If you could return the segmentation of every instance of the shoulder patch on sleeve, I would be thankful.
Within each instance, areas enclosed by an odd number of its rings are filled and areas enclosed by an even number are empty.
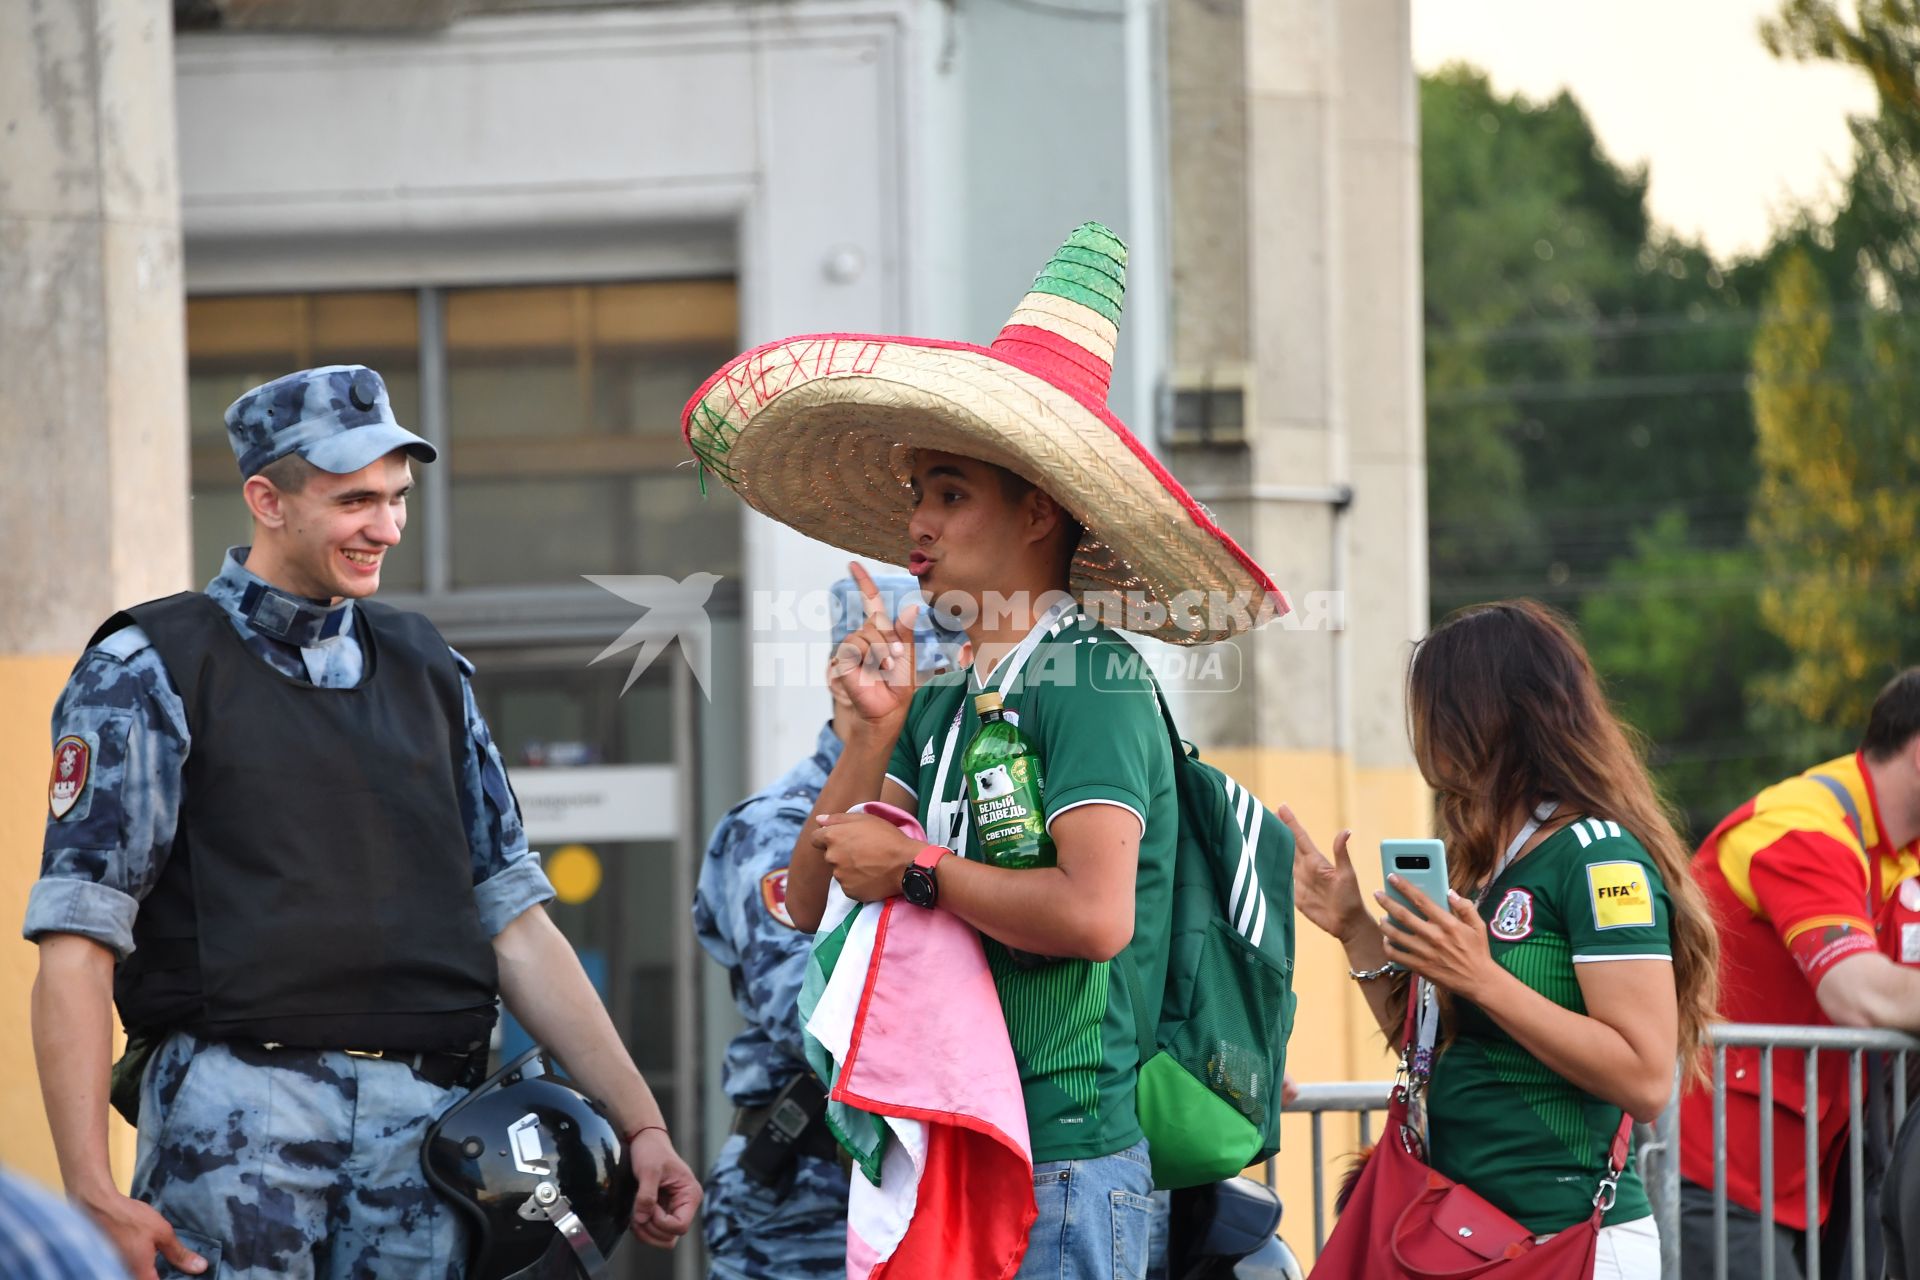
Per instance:
[[[762,877],[760,884],[763,905],[776,922],[790,929],[796,928],[787,905],[788,868],[782,867],[768,873]]]
[[[1650,927],[1655,923],[1652,894],[1646,867],[1639,862],[1623,860],[1591,863],[1585,867],[1596,930],[1633,927]]]
[[[90,734],[67,734],[55,743],[48,792],[50,816],[57,821],[75,811],[86,792],[91,778],[93,761],[98,741]]]

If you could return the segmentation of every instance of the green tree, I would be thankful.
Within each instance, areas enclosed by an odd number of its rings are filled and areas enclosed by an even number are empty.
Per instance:
[[[1775,711],[1817,728],[1855,734],[1882,678],[1920,656],[1920,542],[1915,536],[1920,510],[1919,386],[1920,330],[1911,313],[1920,303],[1920,9],[1909,0],[1873,0],[1843,7],[1825,0],[1787,0],[1761,36],[1778,57],[1839,63],[1858,69],[1876,89],[1877,113],[1853,120],[1854,164],[1831,217],[1801,216],[1784,234],[1765,263],[1769,305],[1754,347],[1756,456],[1760,471],[1752,524],[1770,577],[1761,608],[1767,624],[1794,652],[1788,671],[1755,687]]]
[[[1691,536],[1718,546],[1742,543],[1751,477],[1751,432],[1744,392],[1748,334],[1730,323],[1739,294],[1703,249],[1659,232],[1647,215],[1645,170],[1618,165],[1605,155],[1581,107],[1565,92],[1543,102],[1498,94],[1479,71],[1456,63],[1422,79],[1421,97],[1431,565],[1434,613],[1496,595],[1533,594],[1571,608],[1604,583],[1609,564],[1631,550],[1633,533],[1676,504],[1689,508]]]
[[[1792,663],[1782,675],[1759,682],[1762,695],[1814,725],[1836,729],[1863,724],[1874,693],[1920,638],[1915,612],[1920,600],[1920,447],[1902,411],[1912,407],[1912,374],[1901,366],[1911,342],[1876,315],[1862,317],[1853,361],[1836,338],[1836,323],[1827,288],[1804,253],[1790,253],[1776,270],[1753,355],[1756,450],[1760,473],[1751,526],[1769,579],[1760,599],[1762,619],[1791,649]]]
[[[1528,568],[1537,574],[1552,557],[1520,454],[1526,406],[1511,393],[1513,385],[1579,379],[1591,368],[1593,343],[1583,327],[1598,312],[1595,299],[1644,233],[1644,176],[1607,165],[1577,104],[1565,93],[1543,104],[1495,93],[1483,72],[1454,63],[1422,81],[1423,208],[1431,533],[1437,608],[1457,603],[1450,584]],[[1522,326],[1537,330],[1520,343],[1508,339]],[[1471,599],[1479,594],[1471,585],[1458,595]]]
[[[1685,513],[1673,508],[1633,535],[1633,552],[1610,565],[1604,590],[1591,593],[1580,613],[1581,629],[1591,656],[1621,714],[1651,741],[1650,760],[1668,793],[1679,803],[1696,839],[1762,787],[1803,767],[1808,746],[1801,738],[1784,739],[1749,704],[1747,686],[1754,672],[1778,669],[1787,659],[1783,643],[1760,625],[1755,587],[1760,560],[1754,547],[1701,547],[1691,538]]]
[[[1601,645],[1595,658],[1628,714],[1656,739],[1654,758],[1673,795],[1696,820],[1712,821],[1742,797],[1734,791],[1777,764],[1749,728],[1742,706],[1745,683],[1781,650],[1754,618],[1758,566],[1745,533],[1753,483],[1752,430],[1746,388],[1751,332],[1739,283],[1700,247],[1661,231],[1647,215],[1645,171],[1609,159],[1577,102],[1565,93],[1543,102],[1497,93],[1481,73],[1456,64],[1423,79],[1421,91],[1431,579],[1434,614],[1477,600],[1528,594],[1569,610]],[[1757,643],[1728,644],[1744,624]]]

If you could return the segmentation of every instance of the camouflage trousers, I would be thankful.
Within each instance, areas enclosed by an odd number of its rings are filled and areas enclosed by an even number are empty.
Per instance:
[[[846,1273],[848,1174],[836,1163],[808,1156],[799,1158],[789,1186],[768,1187],[742,1173],[737,1162],[746,1140],[735,1134],[724,1145],[705,1184],[704,1232],[713,1280],[838,1280]]]
[[[158,1209],[185,1243],[210,1261],[204,1276],[226,1280],[378,1280],[399,1276],[459,1280],[466,1268],[468,1237],[465,1223],[425,1182],[419,1159],[426,1128],[466,1091],[441,1088],[419,1079],[407,1065],[330,1051],[264,1050],[174,1033],[157,1050],[144,1075],[133,1195]],[[161,1258],[159,1277],[181,1275]]]

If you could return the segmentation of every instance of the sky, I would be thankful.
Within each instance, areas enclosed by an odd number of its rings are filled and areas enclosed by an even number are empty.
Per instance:
[[[1651,210],[1656,220],[1726,256],[1760,250],[1783,213],[1806,201],[1828,202],[1851,162],[1846,116],[1872,112],[1873,94],[1861,73],[1827,65],[1776,61],[1758,41],[1758,22],[1777,8],[1776,0],[1620,0],[1574,5],[1528,0],[1411,0],[1414,62],[1423,72],[1460,59],[1485,69],[1498,89],[1544,99],[1564,86],[1584,106],[1607,153],[1618,163],[1649,165]]]

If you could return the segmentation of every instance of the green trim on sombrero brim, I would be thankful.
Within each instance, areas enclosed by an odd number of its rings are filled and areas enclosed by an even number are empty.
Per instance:
[[[697,397],[689,406],[683,434],[688,446],[705,469],[713,472],[731,487],[738,485],[739,478],[727,462],[727,457],[740,429],[723,414]]]
[[[1076,264],[1055,261],[1050,263],[1045,271],[1033,282],[1032,291],[1050,293],[1085,305],[1116,325],[1121,317],[1121,290],[1105,273]]]

